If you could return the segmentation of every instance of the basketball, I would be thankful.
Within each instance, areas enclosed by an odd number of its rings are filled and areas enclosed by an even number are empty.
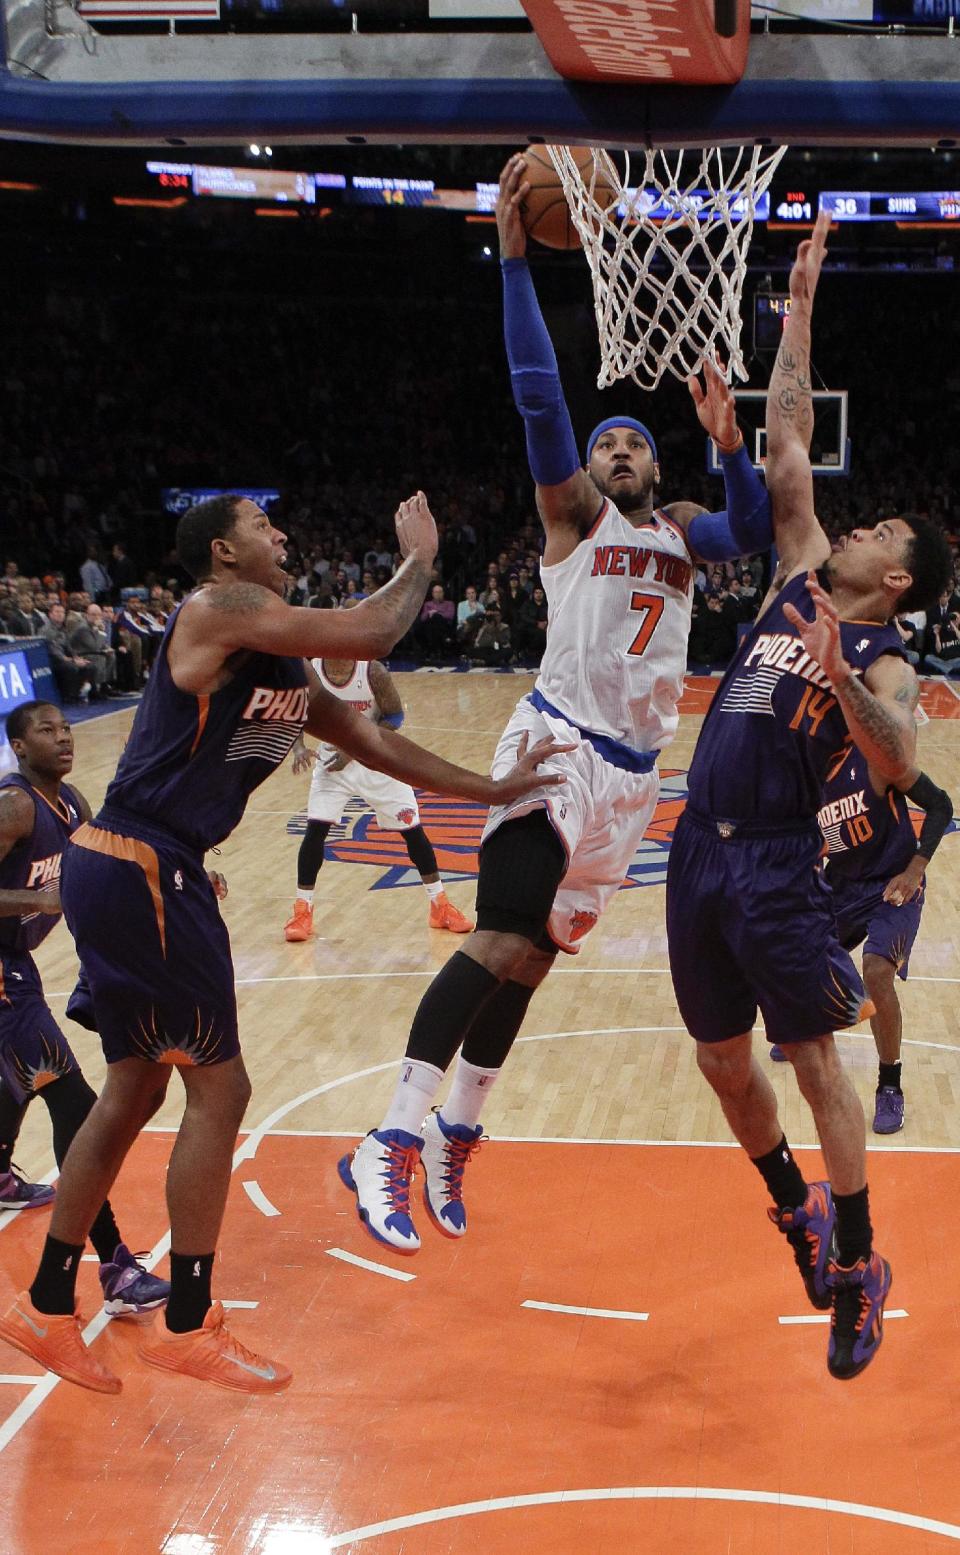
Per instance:
[[[532,145],[525,150],[526,177],[531,186],[520,208],[521,217],[527,234],[543,245],[554,249],[567,250],[581,247],[580,237],[574,224],[561,183],[546,146]],[[602,170],[597,173],[593,196],[604,209],[614,202],[615,190]],[[593,167],[592,153],[589,147],[576,147],[571,150],[584,181],[589,185]]]

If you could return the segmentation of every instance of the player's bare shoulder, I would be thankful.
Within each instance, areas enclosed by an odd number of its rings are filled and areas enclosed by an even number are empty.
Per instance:
[[[870,690],[897,704],[912,715],[919,703],[920,697],[920,681],[913,666],[895,654],[882,654],[865,670],[864,681]]]
[[[21,788],[13,783],[0,787],[0,850],[6,852],[17,842],[30,835],[35,824],[35,801]]]
[[[277,603],[277,595],[269,589],[255,582],[237,581],[202,586],[189,596],[181,608],[181,618],[199,622],[204,615],[211,613],[215,616],[234,615],[247,616],[258,613]]]

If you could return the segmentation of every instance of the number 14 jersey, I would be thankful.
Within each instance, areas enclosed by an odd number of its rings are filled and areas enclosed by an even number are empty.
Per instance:
[[[671,740],[676,730],[691,620],[694,569],[683,533],[662,511],[655,511],[644,526],[632,526],[607,499],[590,531],[564,561],[540,569],[549,608],[547,640],[536,688],[548,702],[575,724],[642,752],[658,750]]]

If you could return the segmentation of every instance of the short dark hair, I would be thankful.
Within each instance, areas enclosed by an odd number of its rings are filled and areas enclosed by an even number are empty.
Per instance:
[[[914,514],[900,514],[900,518],[911,529],[913,538],[908,544],[905,560],[905,565],[911,574],[912,583],[896,601],[897,613],[924,611],[932,607],[944,590],[950,587],[952,575],[952,556],[944,531],[937,523]]]
[[[34,714],[39,710],[48,707],[58,711],[55,704],[42,700],[32,700],[20,704],[11,711],[6,720],[6,738],[11,742],[15,739],[22,739],[28,730]]]
[[[231,493],[206,500],[191,507],[182,515],[177,526],[175,546],[181,564],[198,583],[210,577],[212,570],[212,542],[218,538],[227,538],[234,528],[240,503],[244,500],[242,496]]]

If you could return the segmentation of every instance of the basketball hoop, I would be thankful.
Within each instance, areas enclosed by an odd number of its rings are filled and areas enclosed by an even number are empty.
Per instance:
[[[642,176],[631,178],[631,154],[625,151],[623,172],[606,149],[591,148],[593,165],[580,169],[570,147],[548,147],[591,269],[601,352],[600,389],[630,376],[642,389],[654,389],[667,370],[684,381],[719,349],[735,378],[747,379],[740,341],[742,324],[740,308],[749,245],[758,201],[765,191],[787,147],[731,147],[634,153],[635,164],[643,156]]]

